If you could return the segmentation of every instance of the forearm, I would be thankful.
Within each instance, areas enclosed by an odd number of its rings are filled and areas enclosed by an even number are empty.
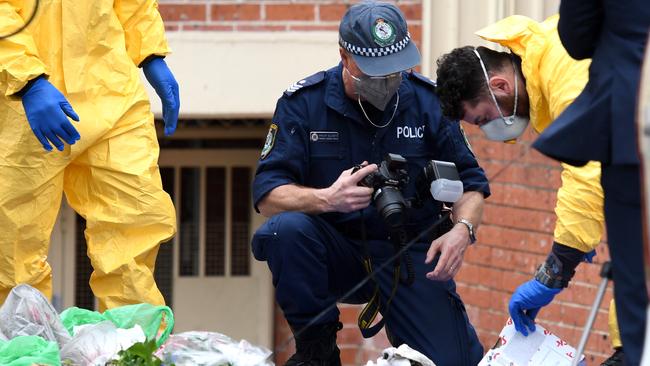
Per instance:
[[[473,225],[475,230],[479,225],[482,217],[484,202],[483,192],[469,191],[464,193],[461,197],[453,206],[453,212],[454,222],[457,222],[460,218],[470,221]]]
[[[296,211],[311,214],[319,214],[331,211],[327,196],[327,188],[323,189],[318,189],[300,186],[293,184],[287,184],[275,188],[268,193],[258,204],[258,209],[262,215],[269,217],[282,212],[291,211]]]

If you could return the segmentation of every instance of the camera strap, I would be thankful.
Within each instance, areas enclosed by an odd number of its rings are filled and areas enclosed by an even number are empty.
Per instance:
[[[413,284],[414,276],[412,268],[407,276],[406,281],[401,281],[400,277],[401,265],[401,255],[397,255],[393,260],[393,278],[391,292],[384,309],[382,318],[373,325],[372,325],[381,308],[381,294],[378,282],[372,267],[372,263],[369,252],[366,233],[365,222],[363,218],[363,211],[361,211],[361,230],[363,254],[363,264],[366,271],[374,284],[373,294],[360,313],[358,317],[358,326],[364,338],[370,338],[379,332],[383,326],[388,315],[392,301],[395,295],[400,282],[403,282],[408,285]],[[399,230],[398,238],[399,243],[393,240],[395,247],[396,255],[406,244],[406,232],[403,228]],[[409,256],[405,251],[403,255]],[[412,265],[409,258],[408,264]]]

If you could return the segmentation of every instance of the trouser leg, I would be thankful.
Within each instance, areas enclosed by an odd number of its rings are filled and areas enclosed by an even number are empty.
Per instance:
[[[640,189],[639,172],[638,165],[622,166],[612,165],[603,167],[602,183],[605,194],[605,212],[609,247],[613,266],[614,292],[618,320],[622,342],[624,346],[627,365],[639,365],[644,341],[646,317],[646,309],[648,301],[644,273],[642,237]]]
[[[424,354],[438,365],[476,365],[483,355],[483,348],[479,341],[475,331],[469,321],[463,304],[455,289],[454,281],[441,282],[428,280],[424,274],[433,270],[436,262],[428,265],[424,263],[429,243],[417,243],[409,251],[413,265],[415,281],[411,286],[399,285],[386,318],[386,329],[394,346],[404,343]],[[391,244],[384,242],[374,242],[369,245],[375,269],[395,253]],[[378,274],[383,300],[387,299],[390,293],[393,281],[393,266],[389,265]],[[403,261],[401,267],[402,278],[406,273],[406,267]]]
[[[339,312],[335,305],[337,298],[363,278],[364,272],[358,248],[320,218],[296,212],[287,212],[273,216],[258,229],[252,240],[252,249],[256,259],[266,261],[272,273],[272,277],[276,292],[276,299],[289,323],[294,329],[304,326],[317,315],[322,314],[316,325],[337,321]],[[329,309],[326,313],[321,314],[325,309]]]
[[[5,109],[0,117],[0,304],[2,304],[11,289],[18,284],[28,284],[38,289],[49,299],[52,295],[51,267],[47,261],[51,233],[60,207],[63,188],[63,172],[70,159],[70,149],[67,145],[63,152],[56,151],[46,152],[35,137],[24,115],[22,107],[19,102],[15,102],[12,108]]]
[[[159,150],[152,116],[146,103],[136,104],[104,135],[75,160],[65,173],[65,192],[70,205],[86,219],[86,237],[89,257],[94,270],[91,276],[90,285],[99,302],[99,310],[125,305],[144,302],[157,305],[164,304],[164,300],[155,283],[154,272],[156,258],[160,243],[168,241],[175,233],[176,227],[175,211],[169,195],[163,191],[157,162]]]

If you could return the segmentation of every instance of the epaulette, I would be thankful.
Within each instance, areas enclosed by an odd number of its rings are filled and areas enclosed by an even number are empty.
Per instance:
[[[324,80],[325,76],[325,71],[320,71],[306,78],[299,81],[293,83],[284,91],[284,95],[290,97],[301,89],[315,85],[319,83]]]
[[[419,73],[415,72],[408,73],[411,77],[413,79],[423,83],[431,87],[436,88],[436,81],[433,80]]]

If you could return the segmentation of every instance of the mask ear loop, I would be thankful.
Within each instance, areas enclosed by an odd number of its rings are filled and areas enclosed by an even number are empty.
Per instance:
[[[518,73],[515,61],[514,62],[514,57],[511,53],[511,61],[513,68],[514,76],[514,80],[515,88],[514,86],[515,91],[514,100],[514,107],[512,115],[512,119],[513,121],[516,116],[518,101]]]
[[[494,103],[500,116],[503,120],[506,125],[512,125],[514,122],[514,117],[516,113],[518,96],[518,89],[517,85],[518,83],[517,76],[517,72],[515,68],[515,94],[514,111],[512,117],[505,117],[503,114],[494,94],[490,87],[489,82],[489,77],[484,63],[479,53],[475,47],[473,51],[478,58],[480,64],[486,81],[486,85]],[[514,68],[514,60],[513,63]]]

